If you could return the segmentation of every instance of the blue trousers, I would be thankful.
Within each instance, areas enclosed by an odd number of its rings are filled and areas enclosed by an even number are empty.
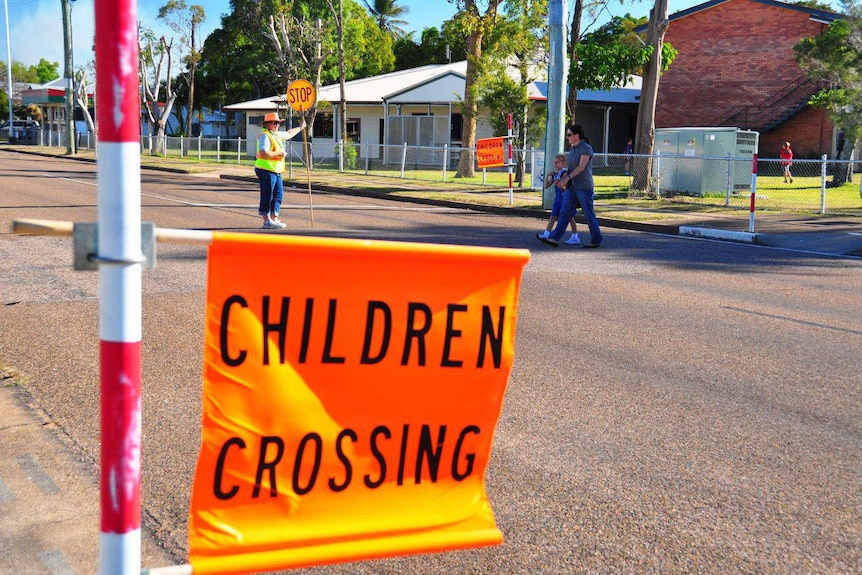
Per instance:
[[[270,214],[274,216],[278,216],[283,197],[283,180],[281,174],[272,172],[255,167],[255,173],[258,178],[260,187],[260,193],[259,216],[266,216]]]
[[[594,210],[594,189],[574,188],[567,186],[563,196],[563,200],[558,221],[555,228],[548,237],[560,243],[571,218],[575,213],[575,198],[580,205],[583,215],[587,223],[591,237],[590,243],[597,244],[601,244],[603,238]]]

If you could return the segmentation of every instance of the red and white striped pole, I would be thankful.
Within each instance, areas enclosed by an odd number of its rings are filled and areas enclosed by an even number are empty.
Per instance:
[[[756,188],[757,168],[757,154],[753,154],[751,186],[750,208],[749,233],[754,233],[755,211]]]
[[[513,118],[512,114],[508,114],[507,119],[508,133],[508,137],[507,139],[509,148],[508,151],[508,173],[509,195],[509,204],[513,205],[513,175],[512,171],[513,165]]]
[[[98,145],[98,260],[100,264],[101,470],[100,575],[138,575],[141,571],[141,523],[140,500],[141,478],[141,278],[140,123],[136,0],[95,0]]]

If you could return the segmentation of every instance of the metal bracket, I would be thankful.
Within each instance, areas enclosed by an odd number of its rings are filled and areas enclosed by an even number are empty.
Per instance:
[[[155,226],[154,222],[141,222],[141,255],[136,258],[118,259],[99,256],[98,247],[98,223],[73,223],[73,256],[74,270],[80,271],[97,270],[101,264],[118,265],[125,265],[142,264],[144,270],[150,270],[156,268],[156,257]]]

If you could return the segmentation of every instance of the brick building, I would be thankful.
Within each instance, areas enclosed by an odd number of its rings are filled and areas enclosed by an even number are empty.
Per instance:
[[[833,155],[836,147],[833,129],[823,109],[808,107],[807,100],[820,89],[809,80],[794,59],[793,46],[803,38],[817,36],[842,15],[772,0],[713,0],[671,15],[665,40],[680,52],[660,81],[656,112],[656,127],[731,126],[760,132],[759,154],[763,157],[777,157],[782,141],[789,140],[797,157],[818,157],[823,154]]]

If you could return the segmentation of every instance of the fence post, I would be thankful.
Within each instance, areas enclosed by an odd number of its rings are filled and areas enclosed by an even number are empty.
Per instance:
[[[448,147],[449,149],[449,144],[444,144],[443,165],[443,182],[446,182],[447,178],[447,171],[449,152]]]
[[[661,197],[661,152],[657,150],[656,155],[656,171],[655,175],[656,183],[656,197],[657,199]]]
[[[202,157],[201,152],[201,135],[199,135],[197,139],[198,140],[197,144],[198,160],[199,161],[201,161]]]
[[[757,170],[757,154],[753,154],[751,183],[750,208],[749,233],[754,233],[755,215],[756,188]]]
[[[220,136],[221,135],[217,136],[217,163],[220,163],[220,147],[221,149],[220,142]]]
[[[369,173],[370,158],[371,150],[371,144],[366,142],[365,168],[365,175],[367,176]]]
[[[826,188],[827,166],[827,155],[823,153],[821,160],[821,192],[820,213],[825,215],[826,207]]]
[[[344,171],[344,142],[341,138],[337,143],[338,167],[339,174]]]
[[[732,154],[728,153],[726,163],[727,161],[726,186],[726,196],[725,207],[729,207],[732,193],[733,186],[732,179],[732,164],[731,155]]]
[[[288,160],[287,164],[288,172],[288,178],[292,178],[293,151],[292,149],[292,139],[288,141]]]
[[[241,164],[241,139],[238,135],[237,140],[237,164]]]
[[[513,139],[512,135],[513,129],[513,123],[512,114],[507,114],[507,137],[506,142],[508,145],[508,157],[507,166],[509,190],[509,205],[513,205],[513,175],[512,171],[513,157]]]
[[[406,141],[403,143],[402,150],[401,164],[400,177],[404,178],[405,173],[405,169],[407,150],[407,143]]]

